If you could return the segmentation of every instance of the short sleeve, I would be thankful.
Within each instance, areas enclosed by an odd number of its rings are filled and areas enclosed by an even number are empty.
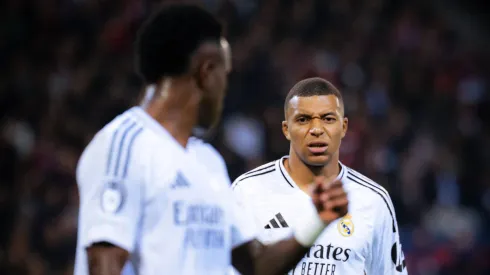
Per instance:
[[[240,196],[230,190],[230,196],[232,199],[232,210],[231,214],[232,222],[231,228],[232,238],[232,247],[234,248],[239,246],[245,243],[253,240],[257,237],[256,226],[255,221],[250,211],[243,202],[240,197]]]
[[[131,156],[132,148],[130,140],[120,146],[110,146],[118,148],[111,153],[105,143],[97,140],[87,147],[80,160],[77,169],[77,182],[79,189],[80,200],[79,221],[79,241],[81,246],[86,247],[99,242],[107,242],[122,248],[131,253],[134,250],[142,208],[144,180],[136,166],[136,161]]]
[[[230,187],[231,183],[229,177],[226,164],[223,158],[215,148],[209,144],[205,143],[202,140],[195,138],[190,139],[191,148],[195,150],[201,150],[201,153],[197,155],[204,158],[200,159],[200,160],[206,163],[209,171],[214,173],[221,174],[221,178],[226,182],[226,189],[225,193],[229,200],[229,210],[227,213],[230,222],[231,240],[232,248],[235,248],[256,238],[255,223],[250,211],[245,206],[239,196],[233,192]]]
[[[388,198],[386,202],[379,202],[377,206],[374,234],[372,244],[372,249],[369,253],[370,257],[367,262],[366,272],[368,275],[372,274],[395,275],[406,275],[407,271],[406,264],[400,241],[395,211],[393,209],[391,200]]]

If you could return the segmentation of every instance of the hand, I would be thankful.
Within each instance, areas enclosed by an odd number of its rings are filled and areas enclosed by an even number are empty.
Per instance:
[[[326,182],[323,176],[317,176],[314,181],[314,185],[311,197],[321,219],[327,224],[328,224],[341,217],[347,214],[348,210],[348,202],[347,195],[343,188],[342,182],[340,180],[336,180],[330,183]]]

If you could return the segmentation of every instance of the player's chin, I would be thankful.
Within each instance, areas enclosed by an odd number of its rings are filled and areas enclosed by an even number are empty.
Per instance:
[[[326,154],[313,154],[309,153],[306,158],[306,161],[308,165],[313,166],[325,166],[329,162],[331,158],[330,155]]]

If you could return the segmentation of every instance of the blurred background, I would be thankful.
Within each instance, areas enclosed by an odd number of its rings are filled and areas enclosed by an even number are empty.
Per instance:
[[[485,1],[430,0],[422,1],[354,0],[196,0],[222,19],[233,49],[234,66],[223,120],[212,141],[225,158],[232,180],[245,171],[288,154],[289,146],[280,129],[283,113],[283,99],[294,83],[305,77],[320,76],[330,80],[343,92],[350,128],[341,149],[341,161],[370,177],[389,190],[395,205],[409,272],[415,275],[490,274],[490,172],[489,21]],[[130,106],[138,103],[142,83],[133,71],[133,43],[138,26],[160,1],[122,0],[4,0],[0,5],[0,274],[71,275],[76,242],[78,196],[74,175],[76,163],[83,148],[103,125]]]

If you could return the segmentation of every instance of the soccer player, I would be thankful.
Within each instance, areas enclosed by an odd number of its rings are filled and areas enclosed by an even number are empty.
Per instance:
[[[229,187],[230,183],[223,159],[211,146],[196,138],[190,138],[195,126],[207,129],[215,125],[220,115],[226,87],[226,78],[231,65],[229,44],[222,37],[222,27],[212,15],[197,7],[186,5],[173,5],[158,11],[140,30],[137,42],[137,68],[147,84],[146,95],[142,106],[133,107],[117,117],[98,132],[83,152],[77,167],[77,180],[80,197],[80,209],[75,275],[109,275],[133,272],[146,275],[177,274],[225,274],[231,264],[243,274],[283,274],[295,266],[327,225],[347,213],[347,197],[341,184],[324,182],[322,178],[317,178],[312,201],[305,212],[301,225],[296,228],[292,237],[272,245],[265,245],[256,240],[254,223]]]
[[[320,275],[348,275],[407,274],[405,262],[399,239],[399,234],[393,204],[386,190],[382,187],[358,172],[342,164],[339,160],[339,148],[348,126],[348,120],[344,115],[344,105],[341,94],[332,84],[322,78],[310,78],[298,82],[290,91],[286,98],[284,107],[285,119],[282,123],[282,129],[285,136],[290,142],[289,155],[275,161],[268,163],[238,177],[231,187],[253,213],[262,231],[259,237],[264,243],[272,243],[283,238],[291,233],[291,229],[301,223],[304,210],[310,199],[307,193],[313,178],[324,175],[327,181],[340,180],[343,184],[349,199],[348,214],[327,227],[298,265],[289,274]]]

